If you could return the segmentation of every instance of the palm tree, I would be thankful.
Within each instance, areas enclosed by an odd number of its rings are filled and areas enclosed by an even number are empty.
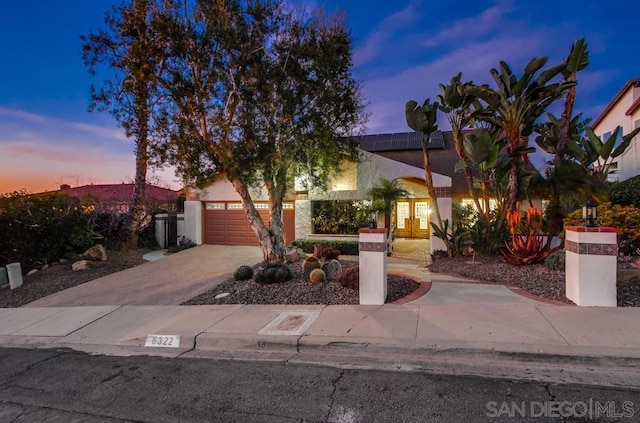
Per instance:
[[[519,195],[525,188],[520,183],[527,159],[527,155],[535,150],[528,145],[529,136],[533,133],[536,120],[542,115],[550,104],[562,97],[565,90],[575,85],[572,81],[548,83],[566,68],[565,62],[541,72],[534,78],[547,62],[547,57],[533,58],[525,67],[523,74],[519,79],[505,62],[500,62],[500,70],[492,69],[491,74],[498,88],[493,89],[486,85],[480,86],[468,84],[461,87],[462,91],[471,95],[484,102],[486,106],[474,112],[474,117],[501,129],[507,141],[507,151],[511,161],[511,166],[508,178],[506,209],[510,210],[514,208]]]
[[[400,198],[406,198],[411,195],[408,191],[404,189],[398,179],[389,180],[385,178],[381,178],[379,185],[377,185],[368,190],[367,194],[375,201],[379,201],[382,206],[378,209],[385,214],[385,228],[390,228],[391,215],[395,201]]]

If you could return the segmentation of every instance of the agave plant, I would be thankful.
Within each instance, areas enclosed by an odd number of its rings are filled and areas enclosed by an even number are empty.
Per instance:
[[[508,263],[515,265],[526,265],[540,263],[544,261],[549,255],[551,251],[546,244],[545,239],[541,232],[542,226],[542,211],[533,206],[527,210],[525,219],[519,209],[519,204],[517,204],[517,210],[507,210],[507,215],[511,236],[510,241],[505,243],[505,248],[500,252],[504,260]]]

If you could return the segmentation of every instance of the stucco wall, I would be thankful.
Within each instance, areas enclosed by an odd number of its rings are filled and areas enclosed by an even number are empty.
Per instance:
[[[640,95],[640,87],[633,87],[626,92],[604,118],[593,128],[596,135],[602,137],[602,135],[608,132],[613,132],[618,125],[622,127],[622,135],[626,134],[632,131],[636,126],[635,122],[640,120],[640,110],[637,110],[631,115],[627,117],[626,112]],[[640,135],[637,135],[634,139],[624,154],[617,158],[618,168],[617,172],[611,175],[611,180],[619,180],[621,181],[640,174]]]
[[[325,191],[318,189],[313,189],[309,190],[309,200],[359,200],[368,198],[367,191],[371,188],[379,184],[381,178],[391,179],[400,178],[412,178],[424,180],[424,169],[418,168],[367,152],[360,151],[361,161],[357,169],[357,178],[358,182],[356,190],[344,191]],[[451,187],[451,178],[440,174],[433,174],[434,187]]]

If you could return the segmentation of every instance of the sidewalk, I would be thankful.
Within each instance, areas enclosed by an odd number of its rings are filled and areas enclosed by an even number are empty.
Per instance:
[[[387,304],[380,306],[229,305],[209,306],[145,305],[128,306],[124,305],[61,307],[26,307],[15,309],[0,309],[0,345],[8,347],[59,348],[66,347],[93,353],[127,355],[140,354],[174,357],[206,357],[284,361],[288,363],[312,363],[334,366],[484,375],[494,377],[532,378],[640,387],[640,310],[636,308],[604,308],[550,305],[518,295],[503,286],[473,283],[465,283],[463,279],[433,274],[414,265],[390,264],[389,271],[409,274],[433,286],[425,295],[405,304]],[[145,346],[149,335],[172,337],[176,344],[171,347]]]

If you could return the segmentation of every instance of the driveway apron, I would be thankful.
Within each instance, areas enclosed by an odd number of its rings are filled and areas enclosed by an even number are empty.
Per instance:
[[[259,247],[241,246],[203,245],[169,255],[161,260],[150,262],[73,287],[30,303],[26,307],[102,306],[107,305],[177,305],[217,285],[240,265],[254,265],[262,260],[262,254]]]

